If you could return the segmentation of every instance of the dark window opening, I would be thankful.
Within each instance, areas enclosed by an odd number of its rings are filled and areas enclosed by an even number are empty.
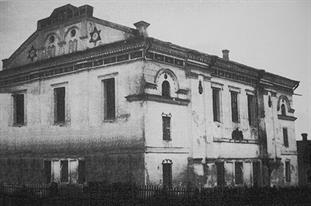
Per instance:
[[[24,94],[15,94],[13,95],[14,103],[14,124],[19,125],[23,125],[24,123]]]
[[[285,163],[285,176],[286,182],[290,182],[291,180],[290,164],[290,163],[291,162],[287,161]]]
[[[283,138],[284,146],[287,147],[289,146],[288,137],[288,132],[287,128],[283,128]]]
[[[247,95],[248,105],[248,115],[249,125],[254,126],[255,126],[256,112],[256,108],[255,97],[252,95]]]
[[[286,108],[284,104],[282,104],[281,107],[281,115],[287,116],[286,115]]]
[[[216,162],[217,178],[217,186],[221,186],[221,187],[225,185],[224,170],[224,162]]]
[[[65,87],[61,87],[59,88],[55,88],[54,91],[54,105],[55,103],[54,118],[55,116],[54,121],[56,123],[64,123],[65,121]]]
[[[235,162],[235,183],[238,184],[243,184],[243,163],[241,162]]]
[[[162,86],[162,96],[165,97],[169,98],[170,96],[170,85],[168,81],[163,81]]]
[[[78,183],[82,184],[83,183],[84,183],[86,179],[85,176],[86,176],[85,171],[86,173],[85,161],[83,160],[79,160],[78,165]]]
[[[216,88],[212,88],[213,102],[213,120],[219,122],[220,122],[220,89]]]
[[[171,128],[171,117],[166,116],[162,116],[162,122],[163,136],[163,140],[170,141],[171,139],[170,130],[171,130],[170,126]]]
[[[61,170],[61,182],[68,182],[68,160],[61,160],[60,164]]]
[[[307,183],[310,184],[311,182],[311,170],[308,170],[307,173]]]
[[[104,84],[104,119],[107,120],[111,120],[115,119],[115,79],[113,78],[109,78],[111,79],[107,79],[103,80]]]
[[[163,186],[170,187],[172,186],[172,164],[170,163],[164,163],[162,164],[163,168]]]
[[[45,179],[45,183],[47,183],[47,184],[51,182],[51,161],[45,160],[44,163],[44,169]]]
[[[231,91],[231,107],[232,117],[232,121],[237,123],[239,121],[238,114],[238,93],[236,92]]]
[[[253,162],[253,185],[254,187],[258,187],[259,186],[260,170],[260,163],[258,162]]]

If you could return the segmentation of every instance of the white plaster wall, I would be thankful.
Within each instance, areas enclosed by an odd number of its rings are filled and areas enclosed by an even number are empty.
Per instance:
[[[186,183],[187,171],[187,160],[188,154],[182,154],[162,153],[149,153],[145,154],[145,173],[146,183],[157,185],[161,185],[163,184],[163,180],[162,161],[166,159],[168,159],[172,160],[172,181],[173,185],[178,186],[185,185]]]
[[[141,140],[143,137],[143,113],[141,109],[141,105],[137,102],[128,102],[125,97],[130,94],[134,94],[139,91],[142,71],[142,62],[139,61],[126,64],[96,68],[53,78],[33,82],[10,88],[5,90],[15,91],[26,90],[25,100],[27,115],[27,125],[20,127],[12,127],[12,100],[8,101],[11,97],[10,95],[5,97],[6,103],[1,105],[1,116],[2,120],[0,132],[0,142],[6,142],[9,146],[18,145],[23,146],[32,145],[39,148],[41,144],[51,144],[76,143],[83,144],[92,142],[113,141],[122,141]],[[112,75],[116,77],[116,121],[103,121],[102,83],[102,79]],[[57,86],[66,86],[66,109],[68,114],[66,118],[67,122],[64,126],[54,125],[54,116],[53,109],[54,105],[53,94],[53,88]]]

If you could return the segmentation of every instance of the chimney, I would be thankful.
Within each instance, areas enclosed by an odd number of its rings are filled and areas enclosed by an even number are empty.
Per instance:
[[[223,58],[225,60],[229,60],[229,50],[225,49],[226,50],[222,50]]]
[[[140,21],[134,24],[134,25],[138,31],[140,36],[144,37],[148,37],[147,28],[150,24],[144,21]]]
[[[303,141],[307,141],[307,138],[308,134],[307,133],[303,133],[301,134]]]

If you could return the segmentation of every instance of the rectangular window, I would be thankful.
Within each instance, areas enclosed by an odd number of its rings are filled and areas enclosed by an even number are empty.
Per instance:
[[[287,147],[289,146],[288,139],[288,132],[287,128],[283,128],[283,138],[284,146]]]
[[[260,170],[260,163],[258,162],[253,162],[253,185],[254,187],[258,187],[259,186]]]
[[[60,164],[61,178],[61,182],[68,182],[68,160],[61,160]]]
[[[213,100],[213,120],[219,122],[220,122],[220,89],[216,88],[212,88]]]
[[[255,126],[256,110],[255,96],[253,95],[247,95],[248,105],[248,115],[249,125],[251,126]]]
[[[224,170],[224,162],[216,162],[217,178],[217,186],[223,186],[225,185]]]
[[[44,170],[45,176],[47,183],[52,182],[50,181],[61,183],[61,182],[68,183],[84,183],[86,178],[85,177],[85,161],[83,160],[71,159],[62,159],[60,160],[52,160],[54,161],[46,160],[44,162]]]
[[[45,179],[45,183],[50,183],[51,181],[51,161],[47,160],[45,160],[44,163],[44,167]]]
[[[85,180],[86,173],[85,175],[86,171],[85,162],[84,160],[79,160],[78,165],[78,183],[80,184],[84,183],[86,179]]]
[[[167,116],[162,116],[162,122],[163,136],[163,140],[170,141],[171,139],[170,130],[171,130],[170,126],[171,128],[170,124],[171,126],[171,117]]]
[[[232,121],[237,123],[238,121],[239,123],[238,110],[238,93],[233,91],[231,91],[231,107],[232,117]]]
[[[168,163],[164,163],[166,164],[163,164],[163,185],[166,186],[171,187],[172,185],[172,164]]]
[[[113,78],[109,78],[111,79],[107,79],[103,80],[104,88],[104,120],[111,120],[115,119],[115,79]]]
[[[239,184],[243,184],[243,162],[235,162],[235,183],[239,185]]]
[[[24,94],[15,94],[13,95],[14,113],[14,118],[13,116],[14,125],[23,125],[24,123]]]
[[[65,87],[60,87],[58,88],[54,88],[54,123],[64,123],[65,121]]]
[[[291,180],[291,176],[290,165],[290,161],[286,161],[285,164],[285,174],[286,182],[290,182]]]

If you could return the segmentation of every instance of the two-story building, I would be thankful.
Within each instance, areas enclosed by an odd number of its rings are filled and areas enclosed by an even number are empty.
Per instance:
[[[264,186],[271,185],[284,186],[297,184],[297,158],[292,95],[299,82],[229,60],[229,50],[223,50],[223,57],[214,56],[149,37],[147,33],[148,23],[141,21],[134,24],[136,28],[131,28],[93,17],[93,7],[86,5],[79,7],[66,5],[55,9],[49,17],[38,21],[36,31],[7,59],[3,59],[3,69],[0,73],[0,181],[10,183],[48,183],[53,181],[63,183],[83,183],[91,181],[120,182],[134,182],[138,184],[175,185],[191,185],[208,187],[221,186]]]

